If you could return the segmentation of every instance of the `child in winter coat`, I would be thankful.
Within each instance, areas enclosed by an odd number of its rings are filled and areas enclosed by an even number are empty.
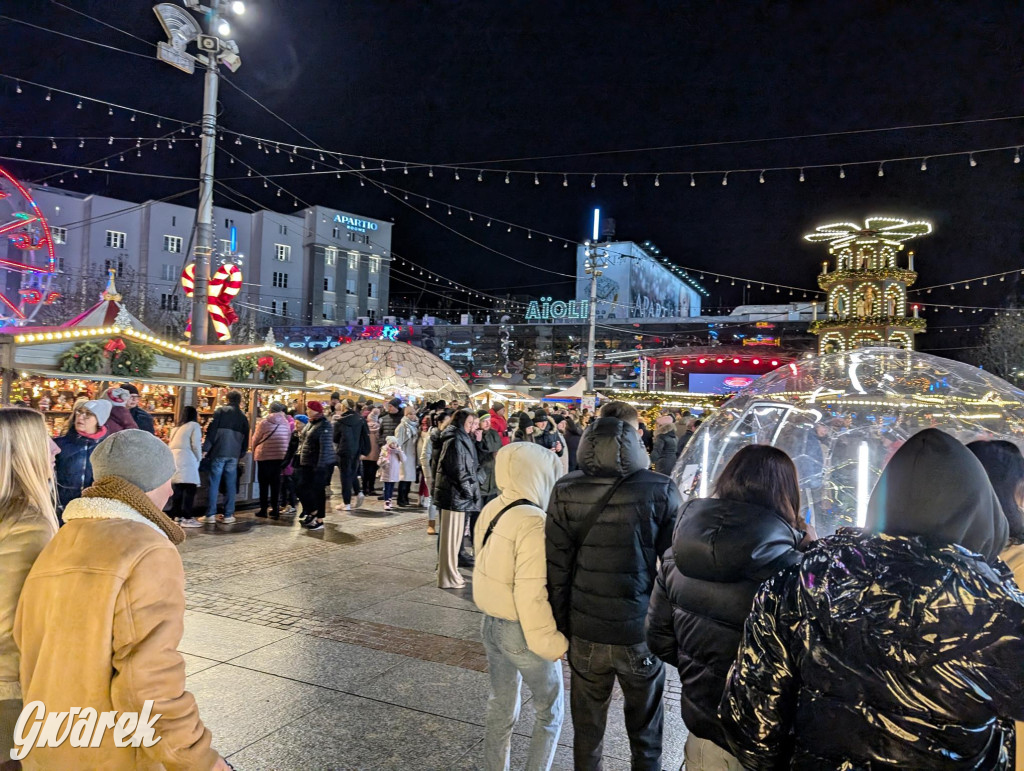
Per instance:
[[[380,477],[384,487],[385,511],[390,511],[392,507],[392,498],[395,486],[401,479],[403,465],[405,461],[405,454],[401,448],[398,440],[394,435],[386,438],[385,444],[380,453],[378,460],[378,464],[380,471]]]

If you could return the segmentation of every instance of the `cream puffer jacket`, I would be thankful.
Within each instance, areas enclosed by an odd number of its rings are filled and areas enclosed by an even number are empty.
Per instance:
[[[21,711],[22,695],[19,679],[20,655],[13,636],[13,629],[18,601],[25,581],[35,560],[57,532],[57,522],[54,514],[44,514],[31,506],[14,506],[0,513],[0,763],[9,758],[8,752],[12,747],[13,730]]]
[[[545,509],[556,480],[563,474],[560,459],[548,449],[531,443],[512,443],[496,453],[496,482],[500,492],[499,497],[485,506],[476,525],[474,543],[476,561],[473,577],[473,597],[476,604],[486,615],[520,623],[529,649],[542,658],[553,662],[560,659],[568,649],[568,641],[557,629],[548,599],[545,541]],[[518,505],[508,510],[499,521],[485,547],[483,541],[490,523],[502,509],[518,499],[530,500],[533,505]]]

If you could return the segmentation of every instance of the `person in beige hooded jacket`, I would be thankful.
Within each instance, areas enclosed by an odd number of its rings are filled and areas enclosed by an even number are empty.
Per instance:
[[[476,561],[473,577],[473,599],[484,614],[482,632],[490,676],[490,691],[487,704],[484,767],[489,771],[509,768],[510,737],[519,713],[521,683],[525,679],[531,691],[537,714],[526,765],[529,771],[547,770],[552,763],[564,715],[564,691],[561,660],[568,648],[568,641],[558,630],[548,601],[545,538],[545,510],[555,482],[563,474],[559,457],[544,447],[530,443],[514,443],[500,449],[495,456],[495,480],[501,494],[485,506],[478,519],[474,542]]]
[[[108,771],[220,771],[230,768],[211,746],[212,735],[202,722],[194,696],[185,689],[185,663],[177,648],[183,634],[185,605],[183,565],[175,545],[184,541],[185,532],[161,510],[170,496],[175,463],[169,447],[148,432],[130,429],[116,433],[96,447],[91,460],[96,482],[65,508],[65,524],[38,557],[24,584],[15,619],[14,638],[21,654],[20,679],[24,703],[42,702],[48,714],[90,709],[96,712],[146,713],[146,702],[152,701],[153,736],[160,739],[151,746],[115,746],[115,731],[106,729],[97,747],[96,733],[90,746],[74,747],[69,739],[58,746],[32,746],[22,761],[24,769],[104,769]],[[74,734],[85,715],[80,714],[70,735]]]

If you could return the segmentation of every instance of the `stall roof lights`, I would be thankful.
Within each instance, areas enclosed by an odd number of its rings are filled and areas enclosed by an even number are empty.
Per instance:
[[[261,353],[267,353],[287,359],[302,366],[321,372],[324,368],[305,358],[273,346],[262,345],[210,353],[202,353],[185,346],[159,338],[153,335],[135,330],[113,326],[82,329],[63,329],[56,331],[14,335],[15,343],[34,343],[63,341],[78,338],[99,337],[111,335],[120,335],[139,341],[150,343],[165,350],[175,352],[201,361],[222,359]]]

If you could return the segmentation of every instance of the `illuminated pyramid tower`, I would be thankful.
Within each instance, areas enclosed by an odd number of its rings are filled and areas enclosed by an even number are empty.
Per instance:
[[[913,261],[913,252],[909,252],[905,267],[899,265],[898,255],[904,248],[904,242],[931,233],[931,224],[921,221],[914,222],[890,217],[868,217],[864,224],[838,223],[821,226],[805,237],[807,241],[828,243],[830,255],[834,255],[835,263],[831,271],[827,260],[818,279],[819,286],[827,293],[825,319],[813,322],[810,330],[819,337],[819,355],[871,346],[884,346],[913,349],[913,336],[925,329],[925,322],[917,316],[916,308],[912,316],[908,315],[906,291],[917,279]]]

